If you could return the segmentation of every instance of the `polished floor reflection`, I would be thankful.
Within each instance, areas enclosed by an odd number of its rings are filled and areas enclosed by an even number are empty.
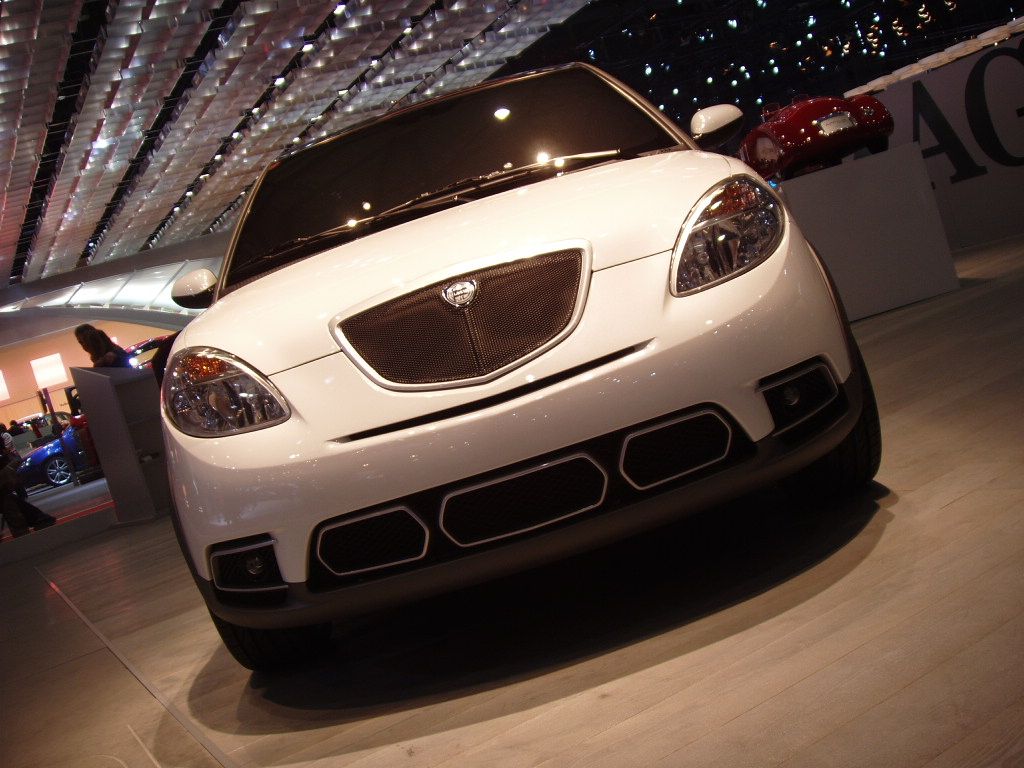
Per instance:
[[[870,492],[842,504],[807,501],[776,488],[650,535],[548,568],[337,628],[334,655],[308,668],[277,676],[251,675],[221,648],[165,520],[112,531],[0,569],[0,762],[5,768],[123,766],[609,766],[927,766],[1024,765],[1024,440],[1024,239],[957,255],[960,291],[858,322],[855,328],[878,392],[885,444],[882,470]]]

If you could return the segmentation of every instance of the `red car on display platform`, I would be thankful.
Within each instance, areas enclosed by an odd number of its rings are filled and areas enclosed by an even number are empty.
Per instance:
[[[885,106],[873,96],[864,94],[847,98],[829,97],[799,98],[785,108],[775,104],[767,104],[762,113],[763,122],[745,137],[740,147],[740,158],[766,179],[786,179],[838,163],[843,157],[863,148],[875,153],[885,150],[894,127],[893,118]]]

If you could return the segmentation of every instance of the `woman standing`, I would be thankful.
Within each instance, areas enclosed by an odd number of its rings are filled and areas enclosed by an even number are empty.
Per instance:
[[[89,354],[94,367],[129,367],[129,357],[123,348],[114,343],[105,332],[88,324],[82,324],[75,328],[75,336],[82,348]]]

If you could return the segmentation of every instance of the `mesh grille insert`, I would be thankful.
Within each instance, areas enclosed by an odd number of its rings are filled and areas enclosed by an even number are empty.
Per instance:
[[[607,481],[605,474],[589,457],[578,455],[565,460],[453,493],[445,499],[441,514],[441,529],[460,546],[479,544],[549,524],[598,506],[604,499]]]
[[[351,520],[344,520],[324,528],[320,534],[317,544],[317,554],[321,562],[337,576],[351,574],[417,560],[425,554],[427,543],[427,528],[404,507],[370,514]]]
[[[405,385],[428,385],[478,378],[500,370],[544,346],[567,327],[573,316],[582,277],[582,251],[575,249],[541,255],[450,278],[372,308],[341,322],[341,331],[358,355],[384,380]],[[470,304],[459,309],[442,299],[443,288],[462,281],[475,281],[478,291]]]
[[[626,439],[622,449],[621,470],[626,479],[638,489],[646,489],[693,472],[724,459],[728,454],[731,441],[731,429],[723,419],[713,412],[705,411],[631,434]]]

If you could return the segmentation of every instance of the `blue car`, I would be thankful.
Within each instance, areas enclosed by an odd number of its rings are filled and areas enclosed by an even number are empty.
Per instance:
[[[39,485],[62,486],[72,481],[72,461],[77,472],[87,468],[87,459],[73,427],[67,426],[62,433],[63,442],[56,438],[35,448],[23,456],[23,460],[17,471],[18,476],[24,488]],[[71,458],[65,454],[65,445]]]

